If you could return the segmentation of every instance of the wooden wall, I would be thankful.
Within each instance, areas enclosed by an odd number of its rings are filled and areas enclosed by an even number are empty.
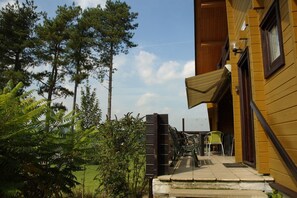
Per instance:
[[[281,21],[283,37],[283,43],[285,54],[285,66],[283,67],[266,79],[264,78],[261,41],[259,25],[274,0],[226,0],[227,10],[230,46],[234,42],[238,43],[241,48],[249,47],[250,62],[252,85],[252,91],[253,99],[257,105],[282,144],[295,163],[297,163],[297,67],[297,50],[297,0],[280,0],[280,5]],[[266,136],[256,117],[254,115],[254,125],[256,144],[256,169],[261,173],[271,173],[277,182],[297,192],[297,185],[283,161],[279,157],[277,152]],[[240,105],[239,96],[235,93],[235,88],[238,84],[238,72],[237,63],[240,55],[234,55],[231,51],[229,63],[232,65],[232,89],[234,113],[235,146],[236,152],[236,161],[242,161],[241,144]],[[244,20],[249,24],[245,31],[241,31],[240,29]],[[254,9],[257,2],[263,5],[265,9]],[[249,39],[244,43],[239,39],[245,37]]]
[[[240,121],[240,113],[239,96],[235,91],[235,87],[238,86],[238,72],[237,67],[236,65],[238,60],[231,51],[230,56],[230,60],[226,62],[228,63],[226,64],[231,64],[231,71],[232,79],[231,86],[233,101],[233,105],[234,125],[234,141],[235,159],[238,163],[242,161],[242,154],[241,156],[242,150],[241,132]],[[235,40],[235,21],[233,15],[234,11],[232,7],[232,0],[226,0],[227,20],[229,41],[230,42],[231,42]]]
[[[280,69],[265,81],[265,102],[267,113],[267,120],[280,141],[295,163],[297,163],[297,101],[296,64],[296,27],[293,26],[297,21],[294,17],[296,14],[296,6],[294,12],[292,12],[293,7],[296,3],[296,1],[280,0],[280,8],[281,22],[283,37],[283,42],[285,57],[285,66]],[[278,155],[273,146],[269,146],[270,157],[270,171],[277,183],[284,185],[297,192],[297,184],[291,176],[291,174]],[[265,8],[260,16],[261,19],[268,9],[272,1],[270,0],[265,0],[264,2]]]

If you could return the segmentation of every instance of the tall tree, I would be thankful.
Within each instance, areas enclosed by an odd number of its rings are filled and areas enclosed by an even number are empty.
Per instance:
[[[0,60],[0,88],[3,88],[10,79],[12,79],[15,85],[22,80],[25,86],[30,85],[30,74],[27,69],[34,65],[34,59],[32,51],[35,45],[35,41],[33,32],[36,25],[36,23],[39,19],[40,13],[36,12],[36,7],[34,4],[33,0],[25,0],[27,1],[21,4],[17,1],[13,4],[8,4],[0,10],[0,16]]]
[[[102,113],[100,108],[99,107],[99,102],[97,98],[96,100],[96,95],[95,88],[91,93],[91,87],[89,84],[89,82],[88,81],[85,87],[85,90],[81,90],[81,103],[79,111],[79,116],[83,130],[89,129],[92,127],[99,127],[100,122],[102,117]]]
[[[70,38],[67,46],[68,50],[67,58],[69,59],[69,72],[71,76],[71,79],[74,83],[74,89],[73,106],[72,110],[74,115],[76,112],[76,108],[77,92],[79,84],[81,84],[83,80],[87,79],[91,70],[93,70],[95,63],[95,59],[93,49],[96,45],[95,44],[95,39],[91,21],[92,21],[92,15],[89,14],[89,10],[84,10],[78,19],[76,24],[72,28],[70,32]]]
[[[98,17],[99,17],[98,21],[100,25],[98,30],[100,33],[100,37],[99,44],[101,55],[100,53],[101,64],[108,68],[108,110],[107,115],[109,120],[111,117],[112,95],[112,88],[113,74],[115,70],[113,66],[114,56],[123,53],[127,54],[129,48],[136,47],[137,45],[131,41],[134,35],[133,31],[138,27],[138,24],[133,22],[139,14],[130,11],[131,8],[124,2],[118,0],[114,1],[110,0],[107,0],[105,9],[101,13]]]
[[[36,33],[38,37],[39,43],[39,48],[36,50],[38,59],[46,65],[43,66],[48,66],[50,69],[37,73],[35,77],[39,82],[39,94],[43,95],[47,94],[47,100],[50,107],[52,104],[52,100],[56,97],[68,96],[74,94],[64,86],[65,79],[67,74],[69,74],[66,66],[69,65],[69,59],[67,59],[68,50],[67,47],[70,38],[70,34],[73,26],[75,24],[80,13],[80,8],[73,6],[58,6],[55,18],[50,19],[44,14],[44,20],[43,24],[38,25],[36,29]]]

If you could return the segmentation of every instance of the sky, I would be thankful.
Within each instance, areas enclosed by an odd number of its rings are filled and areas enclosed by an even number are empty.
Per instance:
[[[194,68],[194,15],[193,0],[120,0],[126,2],[131,8],[131,12],[138,12],[138,17],[135,22],[139,25],[132,40],[138,46],[129,50],[127,55],[121,54],[116,57],[114,63],[117,70],[114,74],[112,104],[112,115],[116,115],[119,118],[131,111],[135,116],[139,113],[141,116],[156,113],[169,115],[169,124],[181,130],[182,118],[185,118],[186,130],[208,130],[208,121],[206,107],[205,105],[200,105],[188,110],[185,85],[185,78],[195,75]],[[106,0],[35,0],[35,4],[38,6],[37,10],[47,12],[49,17],[54,17],[57,6],[66,4],[70,5],[74,2],[84,8],[96,6],[98,4],[104,7]],[[89,79],[93,89],[96,88],[96,92],[104,118],[107,111],[107,82],[100,83],[94,79]],[[72,98],[70,97],[62,100],[67,107],[71,109],[72,103]],[[1,7],[9,2],[13,2],[13,0],[0,0]],[[72,89],[73,85],[69,83],[67,86]]]

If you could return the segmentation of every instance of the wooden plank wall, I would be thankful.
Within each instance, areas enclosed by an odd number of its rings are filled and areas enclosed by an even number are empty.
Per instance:
[[[226,3],[227,14],[228,26],[229,41],[231,46],[230,59],[227,63],[232,65],[232,81],[231,85],[232,89],[233,104],[234,124],[235,151],[235,159],[238,163],[242,161],[242,144],[241,127],[240,104],[240,98],[238,92],[237,94],[235,88],[239,86],[238,75],[238,68],[237,63],[239,59],[239,54],[235,55],[232,51],[232,46],[235,41],[239,45],[240,29],[242,24],[246,17],[247,11],[250,4],[250,0],[227,0]]]
[[[233,13],[233,18],[229,18],[229,28],[233,28],[233,35],[228,34],[233,37],[230,41],[236,42],[237,46],[243,49],[249,46],[250,65],[252,85],[252,94],[253,100],[257,103],[258,107],[262,110],[262,113],[265,112],[264,95],[264,80],[262,58],[260,35],[258,13],[254,10],[251,9],[252,5],[252,2],[248,0],[243,1],[241,0],[233,0],[230,4],[231,8],[229,8]],[[254,119],[255,144],[256,150],[256,167],[259,173],[269,173],[268,145],[268,141],[266,136],[258,120]],[[240,119],[240,104],[239,97],[233,94],[237,98],[234,102],[235,115],[235,120],[240,121],[237,123],[235,122],[236,133],[238,138],[235,139],[237,143],[235,147],[237,151],[236,160],[242,160],[242,151],[241,144],[237,144],[241,141],[241,134],[237,134],[242,130],[238,130],[241,126]],[[236,73],[232,73],[232,79],[238,86],[237,63],[239,55],[238,53],[237,57],[231,57],[231,60],[234,60],[236,69]],[[244,22],[248,25],[245,30],[241,30],[242,25]],[[230,20],[234,20],[233,27],[230,21]],[[246,38],[249,40],[240,40]],[[234,83],[233,87],[237,85]]]
[[[264,92],[264,71],[262,57],[261,39],[260,32],[259,24],[260,24],[257,10],[249,9],[247,13],[248,14],[246,20],[248,27],[245,31],[247,32],[248,42],[250,57],[250,68],[252,83],[252,95],[253,100],[257,105],[264,117],[266,117],[265,95]],[[263,129],[256,116],[254,114],[254,130],[255,138],[256,160],[256,168],[259,173],[269,173],[269,160],[268,145],[269,143],[266,135]]]
[[[296,1],[280,0],[280,8],[281,22],[283,37],[283,42],[285,57],[285,66],[279,70],[265,81],[265,94],[267,114],[267,120],[280,141],[295,163],[297,163],[297,101],[296,64],[296,27],[294,27],[297,21],[293,19],[296,14],[296,6],[294,12],[292,12],[293,4],[296,4]],[[284,185],[297,192],[297,185],[287,168],[281,160],[273,146],[269,146],[270,158],[270,170],[277,183]],[[265,9],[261,17],[263,17],[270,4],[271,4],[271,0],[264,0]]]
[[[297,66],[297,0],[279,0],[280,4],[281,22],[283,37],[283,43],[285,54],[285,66],[273,74],[268,79],[264,79],[261,42],[259,25],[272,4],[273,0],[256,0],[252,1],[246,0],[226,0],[227,10],[230,46],[233,42],[240,42],[239,38],[243,35],[247,36],[248,40],[247,45],[250,51],[250,59],[253,99],[284,147],[296,164],[297,162]],[[266,136],[256,117],[254,123],[256,142],[256,158],[257,162],[256,167],[260,173],[266,173],[270,172],[277,182],[297,192],[297,182],[290,176],[291,174]],[[236,161],[242,161],[241,138],[240,111],[240,105],[239,96],[235,93],[235,88],[238,84],[238,74],[237,63],[240,55],[235,56],[231,50],[229,63],[232,65],[232,89],[234,113],[235,146],[236,152]],[[256,2],[264,6],[264,10],[253,10],[252,5]],[[241,26],[244,20],[250,25],[244,33],[240,31]]]
[[[235,56],[231,50],[230,55],[230,59],[231,60],[227,61],[227,64],[231,64],[231,73],[232,79],[231,86],[233,102],[233,106],[234,128],[234,135],[235,159],[238,163],[242,161],[242,143],[241,139],[240,110],[239,95],[235,92],[235,87],[239,85],[238,78],[238,72],[237,65],[238,57]],[[226,2],[227,18],[228,30],[229,42],[231,43],[235,41],[236,40],[235,35],[235,28],[234,11],[232,8],[232,0],[227,0]]]

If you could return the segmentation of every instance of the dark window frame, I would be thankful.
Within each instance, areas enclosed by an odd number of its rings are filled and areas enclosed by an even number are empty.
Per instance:
[[[269,10],[262,21],[260,25],[261,32],[262,46],[263,57],[264,71],[265,78],[269,77],[280,68],[285,65],[285,59],[283,45],[282,31],[281,24],[281,20],[280,13],[279,4],[278,0],[274,0],[274,1]],[[278,39],[280,55],[273,61],[271,61],[270,46],[269,38],[268,35],[274,26],[277,26]]]

